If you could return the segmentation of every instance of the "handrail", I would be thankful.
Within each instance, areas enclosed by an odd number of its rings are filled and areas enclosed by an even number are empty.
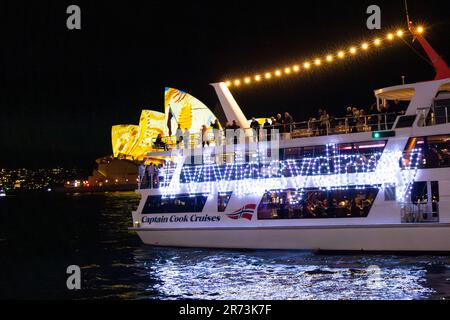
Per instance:
[[[405,203],[401,203],[401,223],[418,223],[435,222],[439,222],[439,202],[432,201],[434,202],[417,202],[415,203],[411,202]]]
[[[298,122],[294,122],[290,124],[278,124],[274,126],[260,126],[257,138],[252,133],[253,129],[249,127],[247,128],[214,130],[208,127],[205,138],[201,132],[189,133],[189,147],[199,146],[203,144],[206,146],[212,142],[216,145],[229,144],[234,144],[233,137],[227,139],[227,131],[230,130],[231,132],[239,130],[244,136],[248,136],[254,141],[269,140],[277,138],[270,132],[273,130],[279,130],[279,137],[283,140],[305,137],[326,136],[331,135],[364,132],[390,130],[395,122],[399,113],[380,113],[354,117],[345,117],[335,118],[331,117],[327,120],[318,120],[314,118],[308,121]],[[180,142],[177,146],[177,135],[162,137],[162,145],[157,145],[153,138],[153,145],[155,150],[173,150],[181,147],[185,148],[184,142]],[[187,137],[183,135],[183,140]]]

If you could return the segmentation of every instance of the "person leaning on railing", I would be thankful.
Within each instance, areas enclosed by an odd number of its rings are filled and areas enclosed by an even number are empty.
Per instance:
[[[269,123],[269,119],[266,119],[266,120],[263,126],[264,128],[266,137],[264,138],[268,141],[271,141],[271,132],[272,126],[270,122]]]
[[[285,112],[283,122],[284,120],[285,128],[285,132],[287,136],[288,139],[290,139],[292,131],[293,131],[293,125],[294,121],[292,116],[287,112]]]
[[[255,141],[259,141],[260,129],[260,125],[258,121],[253,117],[251,122],[250,127],[252,130],[254,136],[253,140]]]

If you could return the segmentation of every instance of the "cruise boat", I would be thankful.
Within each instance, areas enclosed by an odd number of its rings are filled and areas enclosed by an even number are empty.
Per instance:
[[[420,35],[414,34],[419,40],[436,67],[436,80],[395,86],[374,90],[378,111],[382,105],[400,103],[405,105],[404,113],[396,114],[380,113],[354,118],[335,119],[334,124],[319,128],[312,122],[294,123],[280,135],[275,129],[254,131],[248,128],[248,121],[225,82],[212,84],[228,121],[236,120],[241,129],[215,132],[209,147],[192,138],[190,144],[179,148],[168,145],[163,149],[149,152],[147,158],[162,162],[159,177],[152,181],[141,180],[137,191],[141,196],[141,201],[136,211],[132,212],[133,228],[144,243],[157,246],[257,249],[290,249],[336,251],[373,251],[450,252],[450,72],[446,64]]]

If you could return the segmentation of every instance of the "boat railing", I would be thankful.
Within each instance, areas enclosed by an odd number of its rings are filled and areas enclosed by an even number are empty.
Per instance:
[[[349,117],[333,118],[318,120],[313,118],[308,121],[290,123],[265,126],[261,125],[259,129],[255,130],[251,128],[227,129],[218,130],[208,129],[205,133],[199,132],[195,133],[183,134],[181,138],[174,135],[162,137],[160,141],[153,139],[152,152],[167,151],[178,149],[194,148],[202,146],[234,144],[238,141],[242,141],[241,137],[254,142],[260,141],[281,140],[287,140],[300,138],[335,135],[364,132],[391,130],[399,113],[380,113],[355,117]]]
[[[432,202],[419,202],[401,203],[401,223],[428,223],[439,222],[439,202],[434,201]]]

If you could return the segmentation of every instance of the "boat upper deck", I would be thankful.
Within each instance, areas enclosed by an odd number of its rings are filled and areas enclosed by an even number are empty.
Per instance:
[[[283,144],[292,145],[286,141],[306,142],[317,143],[317,137],[344,135],[346,139],[338,138],[334,140],[347,140],[352,141],[352,136],[358,139],[356,134],[388,131],[405,128],[429,127],[450,122],[450,79],[438,80],[393,86],[374,91],[376,102],[369,111],[357,112],[345,117],[334,117],[330,115],[323,117],[311,118],[307,121],[295,122],[291,119],[282,123],[276,122],[273,126],[272,122],[267,121],[256,129],[250,125],[232,95],[227,86],[222,83],[214,85],[218,96],[228,121],[237,120],[233,129],[214,129],[209,127],[205,130],[196,132],[186,132],[183,127],[181,134],[154,138],[147,157],[162,157],[173,156],[172,151],[183,149],[195,150],[211,147],[247,144],[268,141],[279,141]],[[390,102],[392,107],[387,107]]]
[[[450,100],[448,105],[430,108],[421,109],[418,115],[405,115],[404,112],[396,113],[373,114],[356,117],[331,118],[326,121],[313,120],[300,122],[295,122],[283,128],[280,126],[262,126],[258,131],[251,128],[240,128],[236,130],[208,130],[206,134],[198,133],[190,133],[188,137],[184,136],[177,145],[177,136],[172,136],[162,137],[161,144],[153,143],[153,147],[147,155],[150,157],[160,157],[171,156],[173,151],[177,150],[213,147],[247,143],[268,142],[275,140],[287,142],[288,141],[309,138],[342,135],[350,136],[360,133],[370,133],[388,131],[404,128],[411,127],[415,124],[420,127],[425,127],[450,123]]]

